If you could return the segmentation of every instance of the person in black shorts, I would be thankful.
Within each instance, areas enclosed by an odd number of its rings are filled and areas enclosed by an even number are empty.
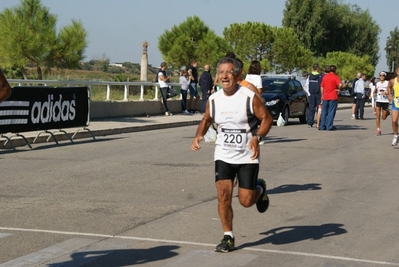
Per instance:
[[[262,179],[258,179],[260,150],[259,143],[269,131],[273,122],[272,117],[265,107],[261,99],[250,89],[244,86],[239,87],[238,81],[242,72],[242,67],[236,59],[224,57],[220,60],[217,67],[218,79],[223,89],[211,95],[206,104],[205,113],[199,125],[195,136],[191,144],[191,149],[196,152],[201,148],[199,144],[203,139],[209,127],[214,123],[218,125],[214,156],[215,166],[215,185],[217,190],[218,204],[218,211],[224,233],[222,241],[215,248],[215,252],[228,252],[235,249],[235,241],[233,231],[233,216],[232,203],[234,184],[234,179],[237,175],[238,185],[238,200],[243,207],[252,207],[255,203],[259,212],[264,213],[269,208],[269,199],[266,192],[266,182]]]

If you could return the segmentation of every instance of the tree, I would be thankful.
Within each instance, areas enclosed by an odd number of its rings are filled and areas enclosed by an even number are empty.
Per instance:
[[[83,54],[87,45],[86,38],[87,34],[80,22],[73,21],[71,26],[67,26],[61,29],[58,37],[56,31],[56,15],[50,14],[49,9],[43,6],[40,0],[21,0],[20,5],[12,8],[6,8],[0,15],[0,35],[8,38],[0,38],[0,51],[2,55],[2,62],[10,66],[16,66],[20,67],[24,78],[28,79],[24,68],[29,65],[35,66],[37,70],[37,78],[42,80],[42,68],[55,66],[62,67],[78,67],[78,63],[83,59]]]
[[[243,61],[250,62],[254,60],[258,60],[264,64],[261,65],[269,65],[268,62],[270,62],[272,57],[271,53],[272,45],[274,41],[275,34],[274,33],[274,28],[270,26],[263,23],[255,22],[248,22],[244,24],[235,23],[224,29],[223,34],[225,39],[229,44],[232,48],[232,51]]]
[[[272,63],[274,71],[277,73],[288,73],[290,74],[301,69],[303,69],[312,64],[313,60],[313,55],[311,51],[303,47],[300,41],[297,36],[291,28],[275,28],[275,40],[272,47],[273,63]]]
[[[399,65],[399,32],[398,27],[395,27],[393,31],[390,31],[390,36],[388,36],[385,48],[386,54],[387,65],[390,72],[395,72],[395,70]]]
[[[214,64],[229,50],[227,43],[222,38],[217,36],[214,32],[209,29],[199,17],[194,16],[192,17],[188,17],[187,20],[178,25],[173,26],[171,30],[166,30],[158,39],[158,48],[162,55],[163,59],[171,65],[178,66],[185,66],[190,64],[192,60],[197,60],[200,66],[206,64]]]
[[[371,58],[367,55],[361,57],[350,53],[342,52],[329,52],[324,59],[319,58],[317,62],[318,62],[320,66],[336,65],[337,69],[337,73],[342,80],[352,80],[357,72],[365,73],[367,77],[372,77],[375,71],[375,67],[372,64]]]
[[[76,68],[84,57],[84,53],[87,46],[87,40],[86,42],[87,32],[83,26],[82,22],[74,20],[72,20],[72,25],[66,26],[59,31],[58,37],[55,41],[55,43],[52,47],[51,53],[48,59],[49,60],[48,65],[50,66],[54,65],[61,68]]]
[[[359,56],[369,55],[372,62],[373,66],[377,65],[379,57],[378,52],[379,50],[378,39],[381,29],[372,18],[368,10],[364,11],[357,5],[345,5],[336,0],[322,0],[318,1],[306,0],[286,0],[283,21],[283,26],[293,28],[295,32],[301,33],[299,37],[304,46],[309,49],[317,56],[321,56],[325,57],[328,52],[339,51],[352,53]]]

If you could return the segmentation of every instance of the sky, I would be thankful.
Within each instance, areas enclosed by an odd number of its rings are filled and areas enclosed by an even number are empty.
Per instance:
[[[233,23],[246,23],[247,21],[262,22],[271,26],[282,26],[283,11],[285,7],[285,0],[231,0],[227,1],[211,0],[114,0],[41,0],[41,4],[49,8],[51,14],[57,15],[57,29],[71,24],[72,19],[79,20],[83,23],[84,28],[88,31],[88,45],[85,55],[87,60],[109,58],[111,63],[129,62],[140,63],[143,49],[142,44],[145,40],[149,43],[148,52],[148,62],[153,66],[158,66],[163,60],[157,47],[158,39],[165,31],[185,21],[187,17],[196,15],[212,30],[218,35],[222,37],[224,28],[229,27]],[[381,33],[379,37],[380,59],[376,69],[376,74],[381,70],[388,70],[384,49],[389,32],[399,25],[397,18],[398,14],[399,0],[342,0],[342,3],[356,4],[364,10],[368,9],[371,15],[381,29]],[[1,0],[0,5],[1,12],[6,8],[14,7],[20,4],[20,0]]]

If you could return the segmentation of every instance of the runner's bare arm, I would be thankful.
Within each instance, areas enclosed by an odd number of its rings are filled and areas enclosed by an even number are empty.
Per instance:
[[[391,79],[388,84],[388,88],[387,86],[388,92],[388,98],[390,102],[393,100],[392,94],[393,96],[393,91],[394,79]]]

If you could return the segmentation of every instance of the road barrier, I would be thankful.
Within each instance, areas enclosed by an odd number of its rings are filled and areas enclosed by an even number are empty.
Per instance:
[[[55,132],[60,132],[66,135],[71,142],[77,133],[82,130],[88,131],[95,140],[95,138],[88,127],[90,120],[90,104],[89,91],[88,87],[59,87],[55,88],[44,86],[36,86],[34,87],[22,86],[13,87],[13,91],[11,97],[6,101],[0,103],[0,131],[1,137],[8,140],[3,144],[4,148],[8,142],[15,149],[11,139],[15,136],[22,137],[30,148],[32,148],[28,141],[22,133],[32,131],[40,131],[33,141],[33,144],[41,134],[45,133],[49,134],[47,141],[51,138],[58,144],[57,140],[54,135]],[[63,128],[82,127],[70,137]]]

